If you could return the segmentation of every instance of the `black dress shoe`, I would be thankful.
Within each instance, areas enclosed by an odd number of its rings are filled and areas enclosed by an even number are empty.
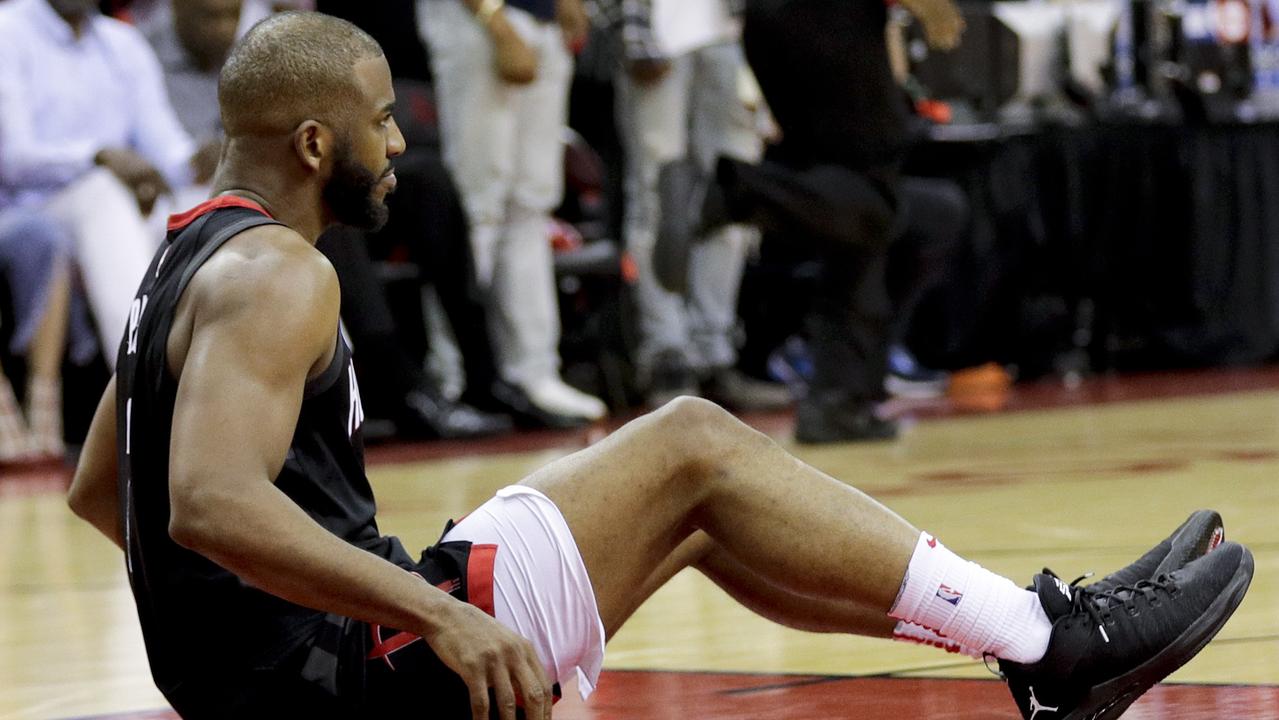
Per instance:
[[[676,350],[667,349],[659,352],[654,357],[646,373],[645,403],[649,409],[657,409],[680,396],[697,395],[699,391],[696,377],[686,361],[682,353]]]
[[[517,426],[525,428],[537,428],[568,429],[586,426],[593,421],[589,418],[580,416],[559,414],[540,407],[534,403],[523,389],[515,385],[498,379],[491,385],[491,395],[500,407],[510,414]]]
[[[898,427],[894,421],[881,419],[876,415],[874,404],[869,402],[824,402],[810,396],[800,401],[796,415],[795,437],[798,442],[808,444],[889,440],[897,437]]]
[[[444,399],[430,392],[418,389],[407,393],[395,421],[398,436],[407,439],[465,439],[492,436],[511,432],[514,426],[511,418],[505,415],[483,412],[464,403]]]
[[[789,388],[782,384],[753,379],[732,367],[715,369],[701,383],[702,396],[730,410],[745,412],[778,410],[790,407],[795,402]]]

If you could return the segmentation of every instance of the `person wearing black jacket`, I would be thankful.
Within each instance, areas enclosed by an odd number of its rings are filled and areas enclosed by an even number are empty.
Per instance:
[[[796,437],[801,443],[894,438],[896,425],[877,416],[874,408],[882,398],[893,304],[886,284],[889,248],[898,231],[900,163],[911,138],[909,116],[890,65],[886,39],[887,9],[881,0],[748,0],[745,10],[743,40],[746,55],[783,137],[767,162],[757,166],[721,159],[718,173],[728,214],[760,219],[798,241],[813,243],[821,269],[805,324],[813,350],[814,377],[797,413]],[[941,49],[955,46],[964,24],[951,0],[911,0],[904,5],[923,24],[928,41]]]

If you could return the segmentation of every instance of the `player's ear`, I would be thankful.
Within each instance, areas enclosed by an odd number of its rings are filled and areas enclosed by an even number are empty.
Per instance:
[[[316,120],[305,120],[295,130],[293,134],[293,142],[295,151],[302,163],[315,172],[319,172],[326,158],[330,157],[334,148],[334,135],[331,129]]]

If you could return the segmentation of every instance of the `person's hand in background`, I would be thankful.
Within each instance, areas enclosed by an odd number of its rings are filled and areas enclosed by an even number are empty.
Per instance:
[[[98,152],[94,159],[95,164],[107,168],[125,185],[137,200],[139,208],[143,215],[149,215],[160,195],[172,193],[170,187],[160,172],[144,158],[132,150],[125,148],[109,148]]]
[[[965,27],[965,22],[957,5],[951,0],[901,0],[900,4],[921,23],[929,46],[938,50],[948,51],[957,47]]]

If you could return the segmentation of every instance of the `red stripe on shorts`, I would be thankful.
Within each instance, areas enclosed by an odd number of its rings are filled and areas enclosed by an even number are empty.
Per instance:
[[[493,578],[495,561],[498,548],[497,544],[472,544],[467,565],[467,601],[491,616],[495,616]]]

